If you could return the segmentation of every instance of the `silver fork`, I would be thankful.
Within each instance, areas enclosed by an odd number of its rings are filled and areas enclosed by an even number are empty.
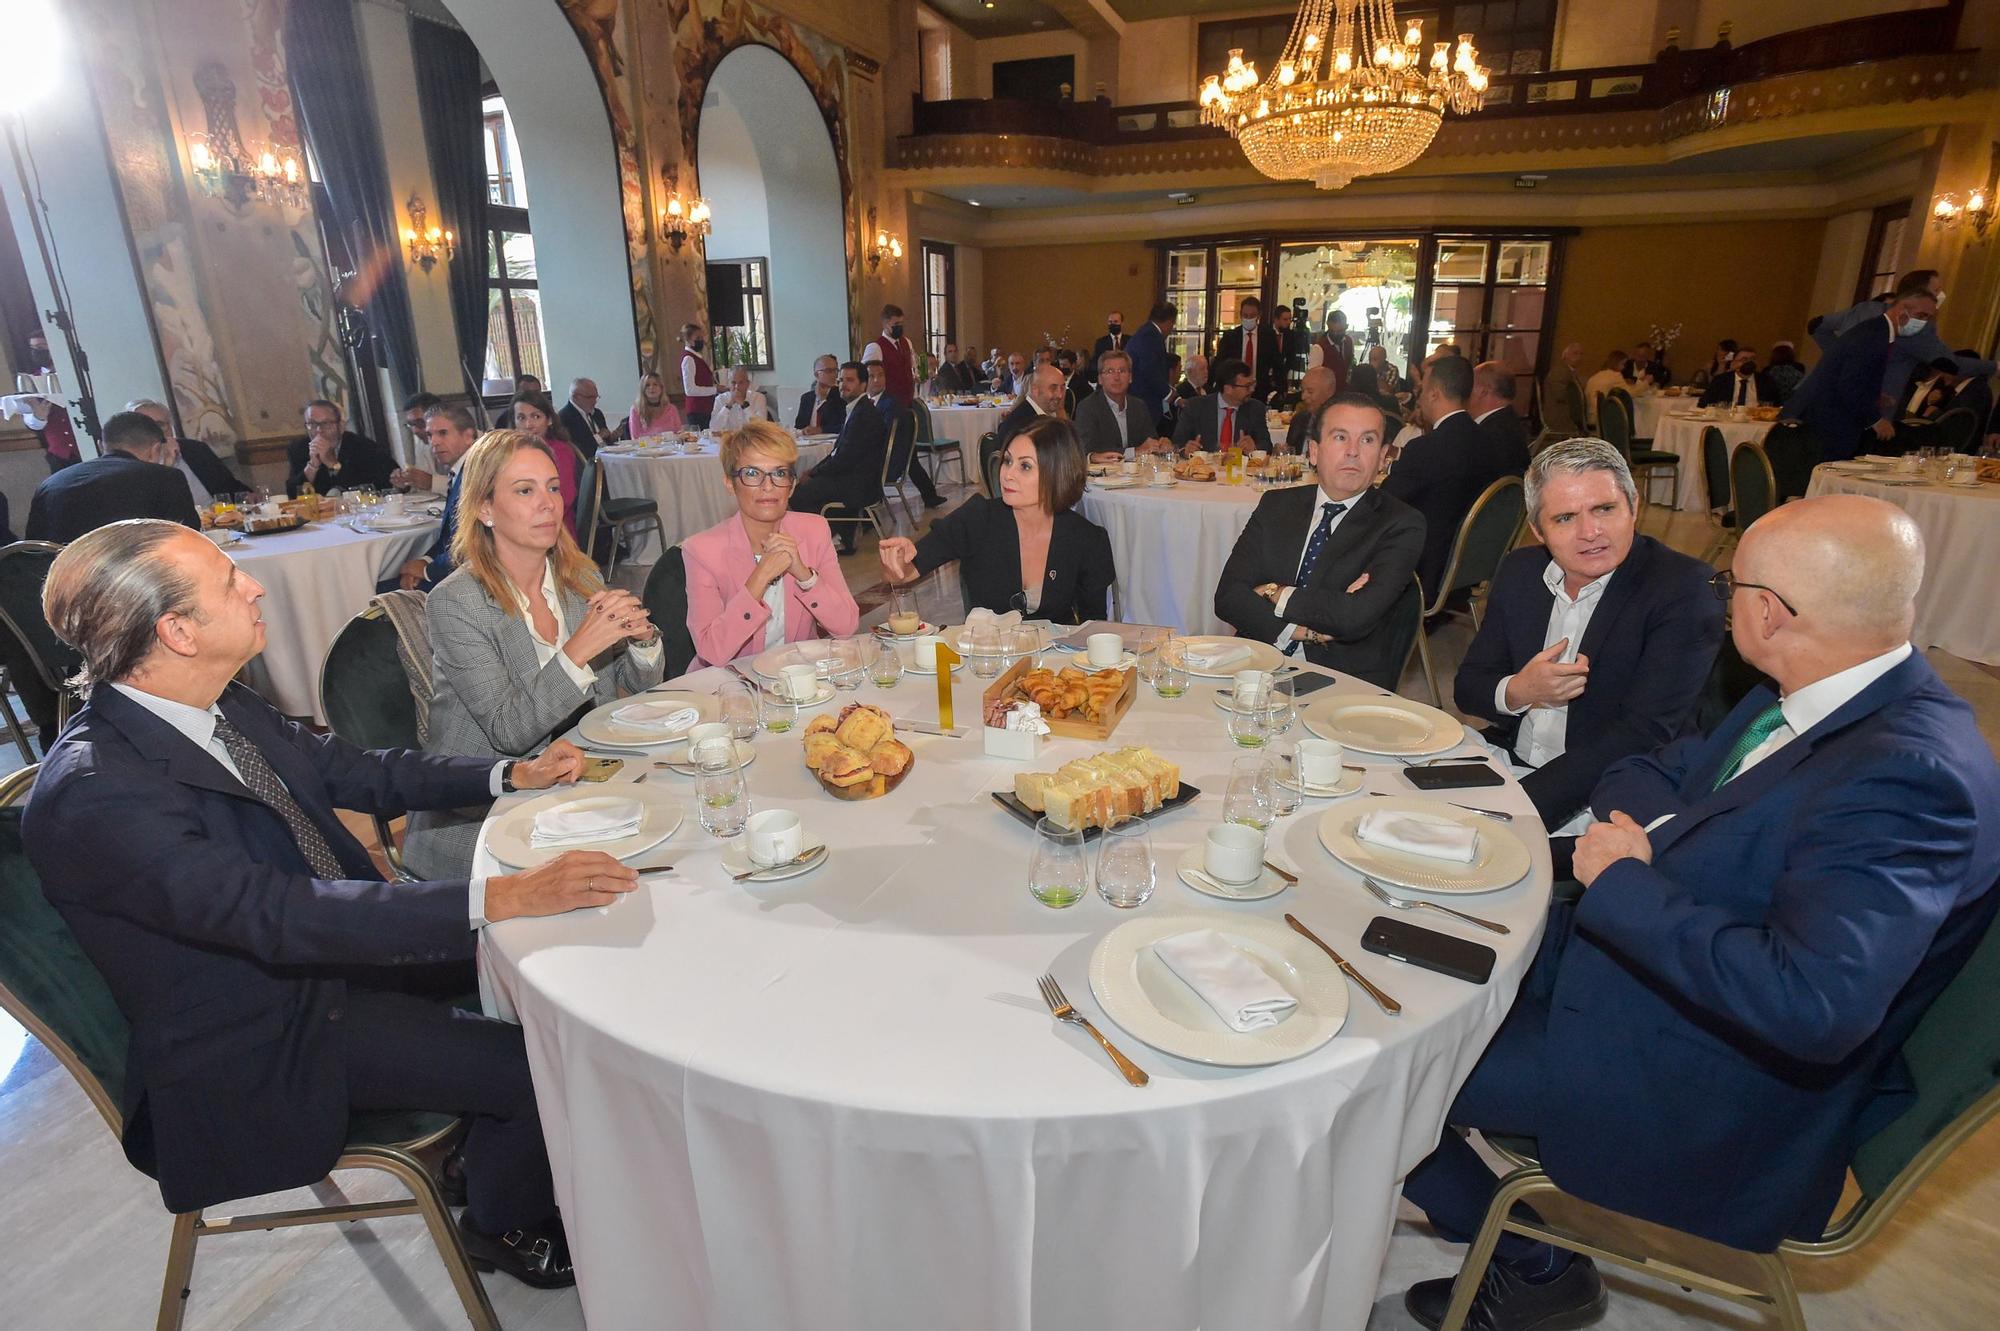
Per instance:
[[[1037,981],[1041,995],[1057,1020],[1081,1026],[1094,1038],[1111,1058],[1130,1084],[1137,1086],[1148,1085],[1150,1078],[1146,1072],[1131,1061],[1099,1032],[1089,1020],[1075,1010],[1052,975],[1044,974]]]
[[[1373,879],[1363,875],[1362,881],[1366,889],[1377,899],[1395,910],[1404,911],[1420,909],[1429,909],[1502,935],[1511,934],[1511,929],[1502,924],[1471,915],[1433,902],[1400,898],[1386,891]]]

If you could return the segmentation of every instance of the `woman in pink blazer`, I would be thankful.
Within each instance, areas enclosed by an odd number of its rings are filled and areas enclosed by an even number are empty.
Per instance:
[[[632,439],[677,432],[683,428],[683,419],[675,405],[667,398],[664,381],[658,373],[647,373],[641,379],[636,400],[628,416],[628,437]]]
[[[817,515],[788,511],[797,476],[798,446],[785,430],[767,421],[752,421],[721,440],[722,466],[739,514],[685,540],[681,547],[686,571],[689,628],[697,653],[696,666],[722,664],[782,643],[854,634],[861,614],[840,570],[828,523]]]

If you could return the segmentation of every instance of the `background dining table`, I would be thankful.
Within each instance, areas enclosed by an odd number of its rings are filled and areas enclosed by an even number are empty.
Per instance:
[[[663,550],[736,514],[737,506],[720,469],[720,445],[716,436],[703,436],[692,451],[637,452],[600,448],[597,456],[603,468],[607,495],[623,498],[650,498],[658,504],[665,546],[650,531],[635,539],[629,562],[642,565],[656,562]],[[808,469],[832,451],[836,436],[822,435],[799,438],[799,468]]]
[[[1725,413],[1712,418],[1704,417],[1687,408],[1681,412],[1660,416],[1653,438],[1652,448],[1676,454],[1680,459],[1677,507],[1682,510],[1702,511],[1711,507],[1702,455],[1702,441],[1705,429],[1711,426],[1721,430],[1730,456],[1745,442],[1762,442],[1775,422],[1729,419]]]
[[[1119,911],[1092,893],[1065,911],[1038,905],[1025,886],[1036,834],[994,803],[1024,765],[985,755],[977,728],[980,680],[956,680],[957,716],[976,727],[961,738],[898,732],[916,755],[909,779],[882,799],[852,804],[828,796],[801,763],[800,733],[758,735],[747,776],[754,809],[793,809],[830,857],[806,876],[738,885],[722,870],[723,843],[700,830],[688,778],[629,761],[620,784],[642,773],[686,812],[680,831],[639,863],[672,862],[611,907],[490,925],[481,936],[482,991],[489,1011],[522,1022],[586,1319],[594,1326],[909,1331],[1151,1326],[1360,1331],[1368,1320],[1404,1174],[1433,1149],[1452,1099],[1506,1013],[1542,930],[1551,885],[1546,836],[1517,784],[1457,794],[1462,801],[1511,811],[1532,867],[1514,886],[1452,902],[1512,928],[1504,937],[1428,916],[1423,923],[1494,946],[1499,960],[1488,984],[1475,985],[1364,953],[1358,938],[1382,907],[1318,840],[1321,815],[1368,804],[1371,794],[1306,804],[1271,828],[1268,856],[1303,880],[1267,901],[1227,902],[1194,893],[1171,866],[1219,820],[1234,749],[1209,681],[1168,702],[1143,689],[1110,744],[1145,744],[1177,762],[1200,796],[1147,824],[1160,883],[1149,904]],[[1093,947],[1119,924],[1186,913],[1275,922],[1291,911],[1403,1006],[1392,1018],[1352,986],[1344,1029],[1304,1057],[1261,1067],[1215,1067],[1160,1053],[1109,1021],[1088,979]],[[1035,987],[1044,971],[1152,1080],[1131,1087],[1084,1033],[1053,1022]],[[904,718],[938,719],[934,676],[906,675],[897,687],[858,695]],[[1412,793],[1399,762],[1350,752],[1370,793]],[[1104,744],[1053,739],[1033,769],[1048,770]],[[705,694],[728,676],[710,668],[677,683]],[[504,872],[487,847],[490,817],[472,872]],[[1322,697],[1380,691],[1343,676]]]
[[[971,462],[970,471],[977,471],[977,445],[983,434],[997,429],[999,422],[1011,406],[1011,402],[1003,405],[985,406],[929,406],[933,437],[936,442],[955,441],[964,447]]]

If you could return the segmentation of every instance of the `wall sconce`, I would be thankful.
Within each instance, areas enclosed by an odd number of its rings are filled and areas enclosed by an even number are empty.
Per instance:
[[[403,230],[403,236],[410,262],[429,275],[441,258],[448,263],[455,258],[455,237],[453,232],[428,225],[428,210],[424,201],[414,192],[405,204],[411,225]]]
[[[688,241],[698,241],[711,232],[711,210],[706,200],[697,194],[690,203],[684,203],[680,191],[674,190],[660,214],[660,237],[676,255]]]
[[[2000,141],[1992,144],[1988,175],[1984,186],[1971,189],[1962,197],[1956,192],[1941,193],[1932,201],[1931,222],[1941,230],[1952,230],[1962,222],[1971,225],[1976,242],[1983,242],[1996,216],[1996,190],[2000,190]]]
[[[203,103],[207,131],[189,135],[188,158],[197,188],[208,196],[226,199],[232,206],[241,207],[251,201],[263,201],[303,209],[307,200],[305,172],[299,149],[285,145],[245,146],[236,123],[236,87],[222,64],[211,62],[196,70],[195,85]]]
[[[877,227],[877,209],[871,205],[868,214],[868,228],[873,234],[872,246],[866,251],[867,264],[871,274],[875,274],[885,260],[892,263],[899,262],[903,254],[903,246],[900,238]]]

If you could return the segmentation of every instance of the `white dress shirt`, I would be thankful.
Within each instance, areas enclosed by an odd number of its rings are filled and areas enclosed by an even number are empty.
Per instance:
[[[539,667],[545,667],[550,660],[560,658],[562,668],[580,690],[589,690],[596,680],[595,671],[587,664],[579,665],[560,650],[561,643],[570,636],[570,627],[565,621],[552,562],[545,560],[542,593],[557,627],[554,641],[543,638],[536,628],[527,595],[509,580],[509,584],[529,631]],[[654,664],[663,650],[663,641],[658,638],[649,646],[642,646],[628,641],[627,649],[644,665]]]
[[[1343,500],[1333,499],[1322,487],[1317,490],[1318,501],[1312,512],[1311,519],[1288,578],[1294,578],[1320,522],[1325,518],[1328,507],[1337,504],[1344,506],[1342,511],[1333,517],[1328,534],[1329,545],[1338,527],[1351,512],[1361,496],[1358,494]],[[1296,586],[1286,586],[1279,594],[1274,607],[1276,614],[1282,619]],[[1281,653],[1293,640],[1294,626],[1288,621],[1273,643]]]
[[[1731,377],[1732,381],[1727,405],[1734,407],[1753,407],[1761,405],[1757,390],[1757,384],[1755,375],[1737,375],[1732,372]]]
[[[1127,420],[1129,401],[1129,393],[1123,402],[1113,399],[1107,394],[1103,394],[1104,400],[1113,415],[1116,426],[1116,435],[1122,451],[1129,454],[1133,451],[1125,446],[1127,439]]]
[[[765,395],[754,387],[749,393],[746,402],[738,403],[731,394],[718,397],[713,408],[710,429],[717,434],[739,428],[751,420],[770,420],[771,416]]]
[[[779,576],[768,585],[761,599],[770,613],[764,637],[764,646],[767,650],[782,645],[786,640],[786,607],[785,576]],[[812,577],[799,579],[794,570],[790,575],[802,591],[809,591],[817,585],[817,571],[813,570]],[[753,559],[760,563],[764,557],[762,553],[753,553]]]
[[[1567,638],[1569,644],[1561,660],[1574,662],[1591,619],[1616,568],[1584,585],[1573,599],[1565,589],[1565,574],[1553,559],[1544,570],[1543,579],[1553,598],[1549,619],[1542,645],[1544,650]],[[1510,707],[1505,698],[1514,674],[1501,679],[1495,690],[1495,705],[1507,715],[1525,715],[1517,734],[1515,752],[1521,762],[1531,768],[1540,768],[1566,751],[1567,704]]]
[[[184,457],[177,452],[174,467],[184,478],[188,485],[191,497],[197,508],[210,504],[213,497],[189,466]]]

